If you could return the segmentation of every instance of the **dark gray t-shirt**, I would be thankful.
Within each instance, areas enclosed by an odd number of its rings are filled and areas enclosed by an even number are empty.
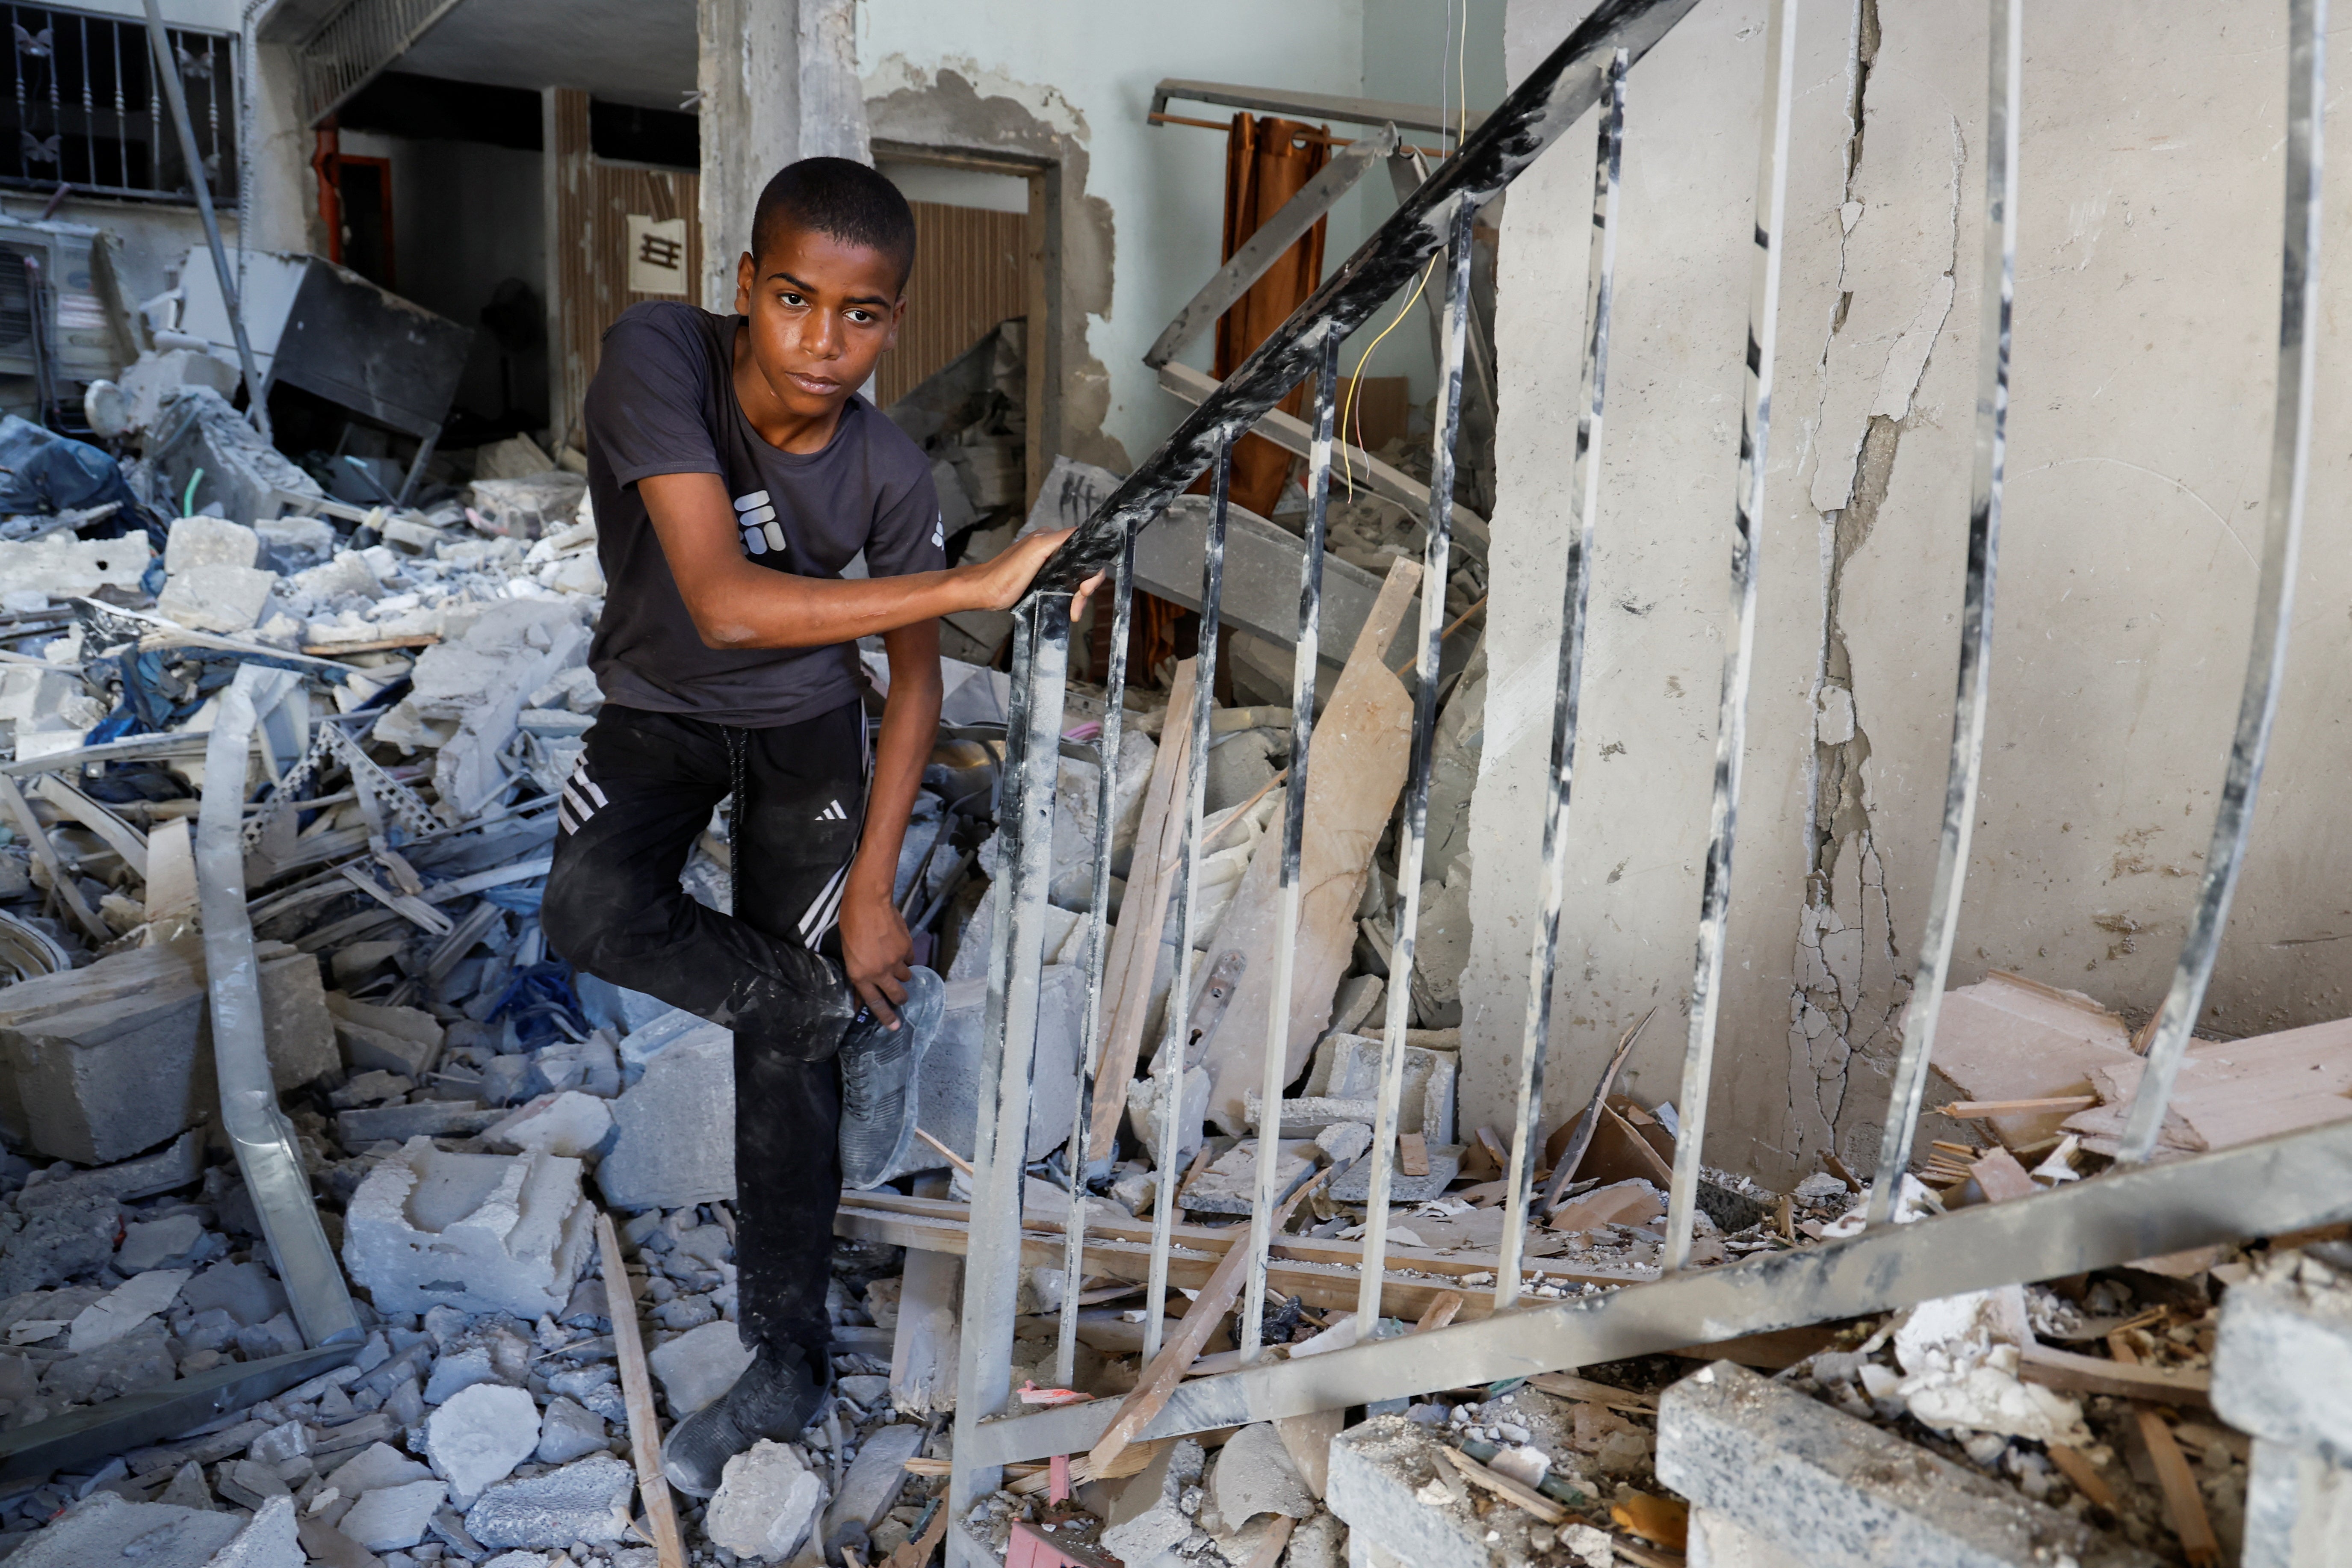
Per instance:
[[[750,728],[791,724],[830,710],[857,696],[856,645],[730,652],[702,643],[673,578],[636,483],[650,475],[704,471],[720,475],[737,510],[744,552],[759,565],[807,577],[835,579],[862,550],[872,577],[939,570],[945,565],[939,507],[927,456],[862,395],[849,398],[829,445],[815,454],[788,454],[765,442],[742,414],[732,385],[733,346],[742,317],[714,315],[681,302],[642,302],[625,312],[604,336],[600,364],[585,399],[588,474],[607,595],[590,658],[604,698],[623,706]]]

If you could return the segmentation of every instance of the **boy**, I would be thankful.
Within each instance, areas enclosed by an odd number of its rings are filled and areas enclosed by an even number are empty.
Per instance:
[[[909,963],[911,940],[891,896],[901,844],[941,705],[936,616],[965,607],[1010,608],[1064,533],[1035,534],[988,563],[949,570],[928,458],[856,392],[896,336],[916,244],[911,214],[897,189],[869,167],[819,157],[785,167],[761,194],[732,317],[667,301],[635,305],[609,331],[585,406],[589,477],[608,593],[590,658],[606,700],[565,792],[541,921],[551,946],[579,968],[734,1029],[740,1330],[755,1358],[727,1394],[679,1424],[664,1447],[668,1478],[690,1496],[711,1495],[726,1460],[761,1437],[794,1438],[819,1412],[831,1383],[827,1281],[838,1189],[879,1184],[907,1148],[916,1119],[915,1074],[941,1010],[941,982]],[[689,900],[678,874],[716,805],[731,795],[733,915]],[[855,639],[881,634],[892,678],[869,774]],[[839,576],[862,551],[870,578]]]

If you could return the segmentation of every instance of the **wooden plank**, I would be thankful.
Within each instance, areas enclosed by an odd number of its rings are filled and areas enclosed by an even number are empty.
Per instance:
[[[2191,1568],[2214,1568],[2220,1560],[2220,1548],[2194,1475],[2158,1411],[2142,1404],[2134,1409],[2138,1429],[2149,1453],[2173,1527]],[[2135,1366],[2139,1359],[2125,1336],[2119,1332],[2109,1336],[2109,1349],[2117,1363]]]
[[[2032,1112],[2071,1112],[2089,1108],[2098,1103],[2095,1094],[2002,1100],[1955,1100],[1936,1109],[1937,1114],[1954,1120],[1976,1120]]]
[[[1139,1057],[1150,1003],[1150,984],[1164,927],[1186,805],[1180,804],[1181,784],[1188,775],[1192,726],[1173,721],[1164,724],[1135,841],[1119,918],[1112,932],[1103,979],[1103,1022],[1088,1142],[1089,1159],[1109,1158]],[[1166,713],[1179,717],[1191,710],[1196,661],[1185,660],[1177,665]]]
[[[2065,1445],[2053,1444],[2047,1447],[2048,1456],[2065,1479],[2095,1506],[2113,1515],[2116,1509],[2116,1499],[2111,1486],[2083,1451]]]
[[[600,1257],[640,1495],[661,1568],[687,1568],[688,1559],[660,1455],[660,1439],[647,1362],[642,1342],[634,1286],[624,1264],[618,1236],[610,1215],[599,1209],[596,1223]]]
[[[1566,1521],[1569,1513],[1561,1505],[1492,1470],[1453,1447],[1442,1447],[1439,1451],[1472,1483],[1534,1515],[1545,1524],[1557,1525]]]
[[[1968,1167],[1988,1201],[1998,1202],[2030,1196],[2040,1190],[2025,1169],[2007,1149],[1997,1147],[1985,1156],[1971,1163]]]
[[[1394,561],[1313,732],[1299,872],[1300,906],[1284,1079],[1295,1080],[1330,1018],[1332,999],[1357,941],[1355,916],[1374,849],[1392,814],[1410,759],[1412,699],[1383,660],[1419,585],[1420,568],[1410,561]],[[1223,952],[1240,951],[1252,960],[1202,1049],[1212,1079],[1209,1109],[1211,1119],[1235,1133],[1247,1131],[1244,1096],[1262,1086],[1276,965],[1268,955],[1279,933],[1279,876],[1284,815],[1278,811],[1207,949],[1212,963]]]
[[[1608,1408],[1654,1414],[1657,1407],[1656,1396],[1622,1389],[1570,1373],[1546,1373],[1533,1375],[1528,1379],[1528,1384],[1539,1391],[1566,1398],[1601,1405]]]
[[[2210,1409],[2210,1372],[2192,1369],[2171,1369],[2091,1356],[2032,1342],[2021,1351],[2019,1377],[2064,1393],[2111,1395],[2182,1407]]]

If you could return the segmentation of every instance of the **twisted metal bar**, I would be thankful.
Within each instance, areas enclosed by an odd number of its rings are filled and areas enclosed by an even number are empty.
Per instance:
[[[1745,401],[1731,555],[1732,605],[1721,690],[1710,829],[1686,1047],[1679,1100],[1680,1121],[1662,1265],[1668,1272],[1685,1268],[1689,1257],[1720,1000],[1725,936],[1755,635],[1755,548],[1765,493],[1782,248],[1779,242],[1785,207],[1798,0],[1772,0],[1766,40],[1768,79],[1758,192],[1755,204],[1750,324],[1745,352]]]
[[[1086,1132],[1099,1060],[1101,992],[1108,940],[1108,910],[1117,795],[1117,775],[1122,739],[1123,704],[1133,587],[1132,540],[1122,551],[1111,582],[1112,626],[1105,689],[1107,703],[1097,746],[1100,765],[1093,885],[1089,910],[1084,1000],[1071,1139],[1066,1149],[1073,1207],[1066,1231],[1063,1298],[1057,1324],[1056,1384],[1067,1387],[1075,1377],[1076,1331],[1085,1240]]]
[[[2201,1009],[2243,861],[2276,708],[2291,627],[2291,605],[2306,494],[2315,368],[2318,264],[2321,232],[2326,0],[2290,0],[2286,186],[2276,395],[2263,547],[2252,636],[2240,711],[2200,892],[2120,1143],[2119,1163],[2143,1163],[2154,1149],[2189,1038]]]
[[[1620,49],[1610,61],[1595,156],[1592,231],[1588,266],[1587,331],[1581,367],[1578,423],[1570,488],[1570,513],[1549,774],[1547,780],[1540,910],[1533,937],[1527,1015],[1518,1066],[1517,1113],[1506,1185],[1507,1214],[1499,1250],[1494,1301],[1498,1311],[1517,1301],[1538,1133],[1543,1109],[1543,1081],[1562,899],[1590,584],[1589,565],[1599,499],[1599,443],[1601,437],[1616,247],[1627,52]]]
[[[1990,0],[1986,158],[1986,205],[1974,465],[1952,740],[1937,866],[1921,949],[1906,1005],[1901,1053],[1895,1069],[1878,1164],[1868,1197],[1866,1225],[1888,1223],[1914,1144],[1961,905],[1981,772],[2005,468],[2021,97],[2021,0]]]
[[[1260,1097],[1260,1118],[1248,1268],[1239,1347],[1244,1362],[1254,1359],[1261,1346],[1268,1261],[1272,1244],[1271,1215],[1281,1195],[1276,1193],[1282,1092],[1286,1086],[1296,952],[1301,903],[1300,870],[1319,647],[1319,614],[1339,373],[1339,338],[1327,334],[1317,382],[1315,432],[1309,454],[1307,524],[1302,558],[1298,638],[1294,656],[1293,729],[1281,847],[1278,917]]]
[[[1196,658],[1184,826],[1181,842],[1184,870],[1176,896],[1176,924],[1180,938],[1174,982],[1167,997],[1162,1043],[1154,1068],[1162,1075],[1160,1109],[1160,1160],[1141,1359],[1146,1365],[1159,1353],[1171,1232],[1178,1194],[1180,1128],[1184,1082],[1193,1050],[1190,1022],[1192,1001],[1196,901],[1216,664],[1231,462],[1231,439],[1220,437],[1213,468],[1212,512],[1207,530],[1198,653]]]
[[[975,1121],[972,1189],[953,1434],[963,1453],[983,1418],[1000,1412],[1009,1398],[1027,1136],[1051,855],[1059,725],[1066,676],[1070,596],[1034,595],[1016,609],[1001,822],[1000,896],[991,935],[990,978],[978,1080],[984,1088]],[[951,1476],[949,1501],[956,1518],[995,1488],[999,1477],[992,1467],[960,1464]]]
[[[1378,1321],[1385,1276],[1386,1223],[1397,1133],[1423,866],[1448,564],[1451,517],[1465,352],[1474,207],[1465,202],[1455,208],[1448,260],[1440,398],[1434,429],[1428,531],[1420,590],[1421,633],[1411,760],[1406,789],[1394,931],[1390,959],[1381,1082],[1372,1139],[1362,1263],[1354,1330],[1357,1343],[1369,1342]]]

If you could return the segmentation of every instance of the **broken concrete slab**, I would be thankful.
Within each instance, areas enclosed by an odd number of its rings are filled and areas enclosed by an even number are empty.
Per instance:
[[[752,1350],[742,1342],[736,1323],[718,1320],[690,1330],[653,1348],[646,1358],[654,1376],[660,1383],[674,1419],[680,1418],[707,1405],[727,1390],[752,1360]]]
[[[869,1534],[896,1502],[906,1478],[906,1462],[920,1452],[927,1433],[919,1424],[897,1423],[872,1431],[865,1438],[825,1512],[823,1534],[830,1554],[838,1554],[838,1542],[853,1529]],[[797,1541],[782,1548],[787,1552]]]
[[[1429,1169],[1425,1174],[1408,1174],[1400,1163],[1392,1166],[1389,1201],[1398,1204],[1431,1201],[1441,1196],[1458,1175],[1464,1149],[1457,1145],[1430,1145],[1427,1149]],[[1370,1198],[1370,1161],[1361,1159],[1333,1179],[1328,1193],[1334,1202],[1364,1203]]]
[[[399,1486],[433,1479],[428,1468],[380,1440],[361,1449],[351,1458],[328,1471],[329,1477],[348,1500],[382,1488]]]
[[[1403,1415],[1381,1415],[1359,1424],[1332,1440],[1326,1499],[1329,1511],[1348,1526],[1351,1544],[1373,1542],[1401,1563],[1525,1563],[1534,1557],[1528,1536],[1539,1525],[1532,1514],[1504,1506],[1481,1518],[1468,1486],[1444,1454],[1448,1445]]]
[[[0,542],[0,580],[12,591],[38,591],[56,600],[93,595],[106,587],[129,597],[142,594],[141,581],[152,555],[142,534],[107,540],[81,540],[68,533],[54,533],[36,542]]]
[[[275,573],[224,563],[206,563],[171,575],[156,602],[156,613],[191,629],[222,635],[247,632],[261,621],[278,580]]]
[[[537,1151],[577,1158],[593,1154],[614,1127],[613,1109],[605,1100],[574,1089],[537,1096],[482,1132],[483,1142],[499,1152],[518,1153]]]
[[[1250,1215],[1254,1210],[1257,1181],[1257,1142],[1253,1139],[1242,1141],[1185,1183],[1177,1198],[1180,1205],[1189,1211],[1224,1215]],[[1313,1143],[1301,1141],[1277,1141],[1275,1202],[1279,1204],[1314,1173],[1318,1167]]]
[[[923,1130],[968,1160],[972,1153],[981,1093],[981,1064],[987,984],[984,979],[950,981],[947,986],[942,1023],[925,1058],[920,1089],[919,1121]],[[1036,1051],[1025,1158],[1036,1160],[1068,1138],[1077,1089],[1076,1074],[1084,1000],[1084,970],[1076,964],[1049,963],[1040,973]],[[949,1162],[919,1139],[894,1176],[944,1168]]]
[[[217,1264],[203,1272],[183,1288],[178,1298],[183,1310],[194,1315],[218,1310],[225,1311],[238,1327],[251,1327],[264,1323],[287,1310],[288,1300],[283,1286],[257,1261]]]
[[[563,1309],[590,1245],[591,1211],[581,1192],[581,1162],[543,1153],[511,1156],[446,1152],[420,1136],[373,1169],[356,1191],[347,1210],[343,1258],[353,1279],[368,1289],[380,1311],[425,1311],[439,1304],[460,1304],[467,1311],[503,1310],[530,1321]]]
[[[83,1171],[27,1185],[16,1194],[16,1207],[26,1213],[60,1205],[97,1199],[123,1202],[192,1184],[203,1176],[203,1134],[193,1131],[152,1153],[94,1170]]]
[[[209,1563],[234,1542],[246,1526],[241,1515],[156,1503],[138,1505],[101,1488],[68,1509],[11,1554],[10,1560],[21,1568],[91,1568],[91,1564],[123,1562],[136,1552],[139,1561],[192,1568]]]
[[[562,1464],[607,1448],[609,1440],[604,1418],[573,1400],[561,1396],[551,1399],[541,1419],[541,1439],[533,1458],[541,1464]]]
[[[263,542],[256,529],[224,519],[197,515],[179,518],[170,524],[164,553],[166,574],[177,574],[201,565],[224,564],[250,569],[257,565]]]
[[[485,1107],[473,1100],[427,1100],[415,1103],[340,1111],[336,1121],[337,1139],[347,1148],[363,1149],[382,1141],[405,1142],[415,1138],[466,1137],[481,1133],[502,1120],[506,1114],[502,1109]]]
[[[333,1020],[332,1028],[352,1073],[378,1069],[420,1080],[436,1059],[445,1039],[445,1027],[428,1013],[409,1007],[383,1006],[357,1001],[339,992],[324,993],[324,1004]]]
[[[726,1462],[720,1485],[709,1505],[704,1528],[713,1544],[741,1556],[772,1562],[789,1557],[807,1535],[824,1498],[824,1485],[789,1446],[764,1439]]]
[[[593,1546],[623,1541],[630,1524],[628,1503],[635,1484],[631,1468],[609,1455],[600,1455],[528,1479],[501,1481],[490,1487],[465,1515],[465,1531],[480,1545],[493,1550],[512,1547],[564,1547],[581,1542]]]
[[[622,1209],[674,1208],[735,1197],[732,1135],[710,1136],[711,1129],[732,1129],[734,1114],[733,1046],[731,1031],[695,1019],[688,1024],[664,1035],[645,1062],[643,1076],[612,1105],[613,1140],[597,1169],[597,1181],[608,1205]],[[624,1046],[633,1046],[651,1028],[631,1035]]]
[[[453,1500],[461,1508],[468,1506],[488,1485],[503,1479],[536,1452],[541,1439],[541,1418],[530,1391],[483,1381],[457,1391],[436,1410],[425,1424],[425,1449],[436,1472],[449,1483]]]
[[[311,475],[278,452],[224,395],[211,385],[190,381],[161,392],[157,416],[149,426],[146,456],[169,492],[178,496],[194,487],[199,505],[216,501],[230,519],[244,521],[274,515],[281,509],[281,497],[299,503],[324,498]],[[194,482],[198,468],[204,470],[200,485]]]
[[[1703,1513],[1770,1542],[1803,1542],[1805,1561],[1821,1568],[1874,1568],[1883,1564],[2043,1565],[2066,1556],[2088,1568],[2144,1568],[2156,1559],[1966,1466],[1952,1463],[1834,1408],[1727,1362],[1712,1363],[1671,1387],[1660,1398],[1656,1464],[1659,1479],[1692,1502],[1695,1528]]]
[[[336,1526],[341,1532],[373,1552],[404,1551],[419,1543],[424,1538],[433,1518],[445,1502],[447,1489],[441,1480],[428,1479],[370,1490],[360,1496]]]
[[[1257,1422],[1239,1429],[1221,1449],[1212,1489],[1215,1509],[1229,1527],[1238,1527],[1259,1514],[1274,1513],[1299,1521],[1316,1512],[1316,1501],[1288,1453],[1279,1432],[1272,1422]]]
[[[1403,1049],[1403,1087],[1399,1105],[1400,1131],[1419,1132],[1434,1142],[1454,1142],[1458,1053],[1423,1044],[1430,1039],[1459,1039],[1457,1035],[1410,1030]],[[1334,1032],[1318,1043],[1307,1088],[1309,1096],[1326,1096],[1342,1100],[1371,1100],[1378,1096],[1384,1042],[1378,1037]]]
[[[150,1269],[181,1267],[193,1262],[205,1250],[207,1233],[200,1218],[193,1213],[182,1213],[147,1223],[132,1223],[125,1226],[124,1237],[116,1253],[115,1267],[125,1275],[136,1275]]]
[[[1163,1149],[1160,1127],[1164,1080],[1155,1076],[1130,1079],[1126,1089],[1128,1124],[1155,1168],[1187,1164],[1204,1141],[1203,1124],[1207,1114],[1211,1089],[1210,1075],[1204,1068],[1195,1067],[1186,1071],[1177,1121],[1177,1145],[1171,1160]]]
[[[2212,1400],[2217,1414],[2253,1437],[2246,1506],[2244,1562],[2249,1564],[2329,1564],[2352,1534],[2352,1280],[2316,1257],[2276,1254],[2255,1278],[2232,1286],[2224,1300],[2213,1363]]]
[[[81,1310],[71,1322],[67,1348],[69,1353],[79,1355],[109,1344],[169,1308],[190,1277],[189,1269],[157,1269],[140,1273]]]

